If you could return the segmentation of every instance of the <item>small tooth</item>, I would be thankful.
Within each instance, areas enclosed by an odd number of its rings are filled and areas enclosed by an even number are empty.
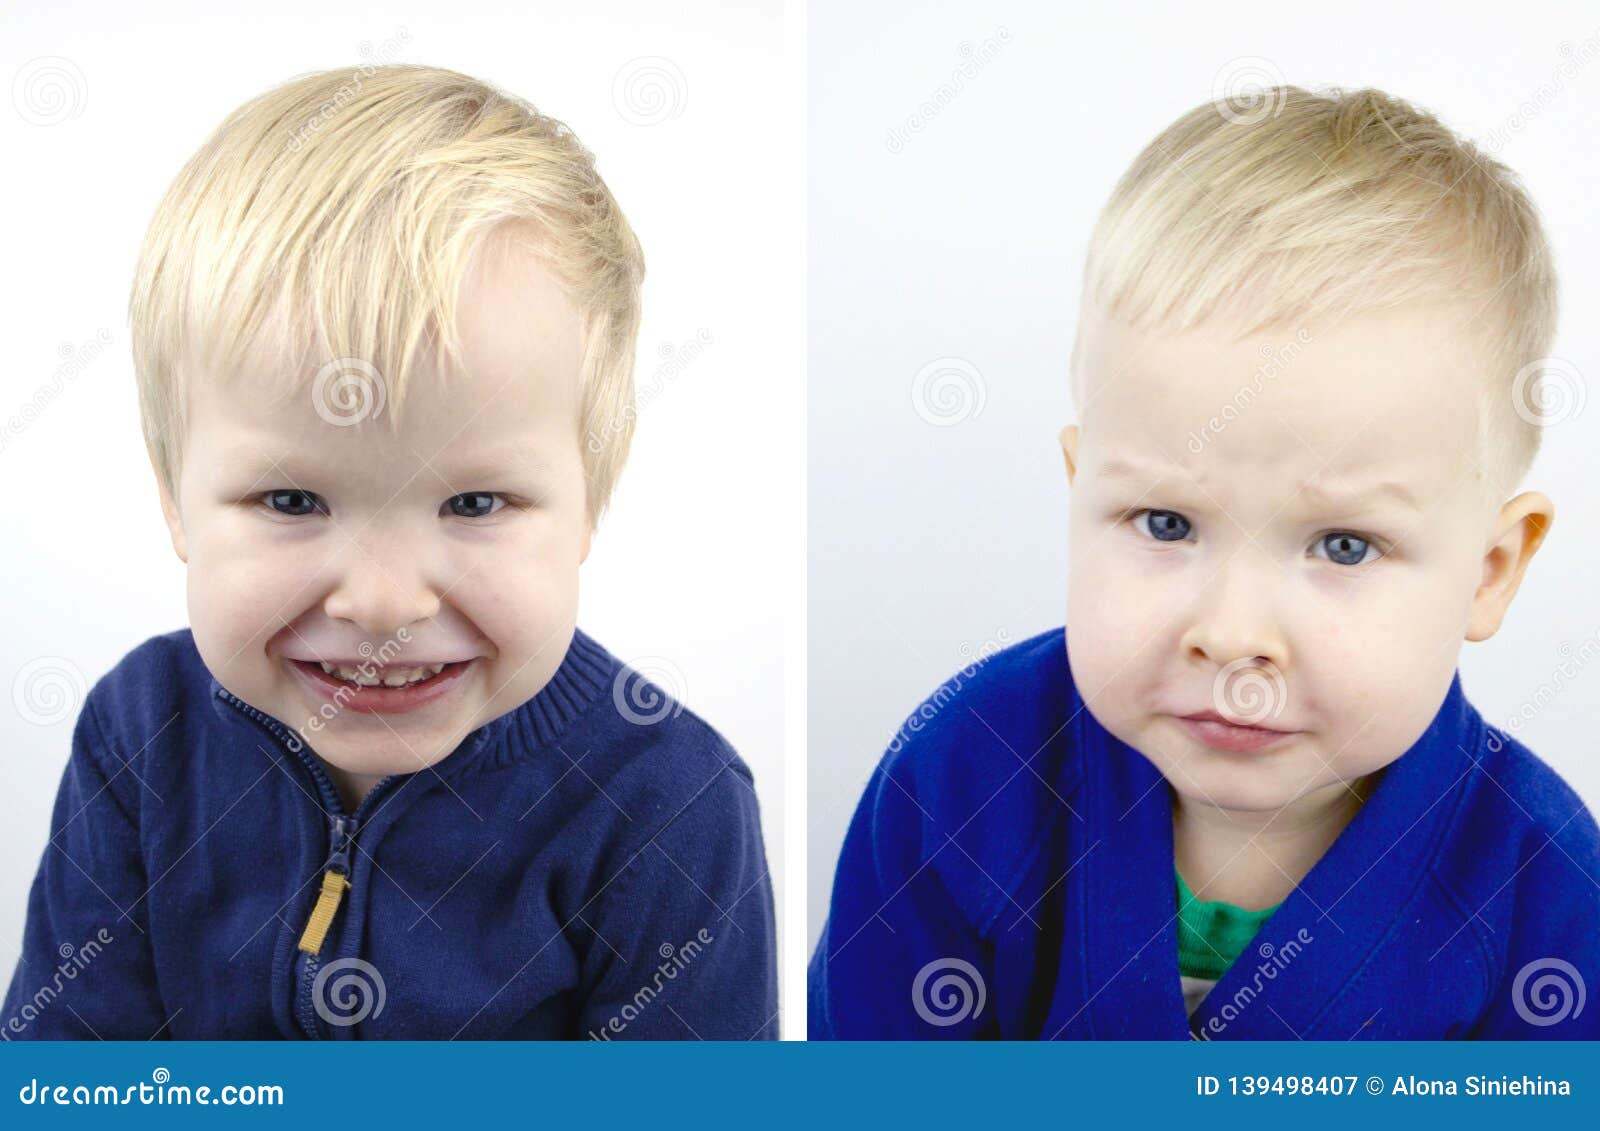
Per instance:
[[[330,674],[334,674],[334,668],[332,664],[324,661],[318,661],[325,673]]]

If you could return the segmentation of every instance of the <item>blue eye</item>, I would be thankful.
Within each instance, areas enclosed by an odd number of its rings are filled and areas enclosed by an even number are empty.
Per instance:
[[[1349,566],[1362,564],[1367,558],[1368,551],[1375,549],[1368,541],[1348,532],[1337,532],[1323,536],[1315,546],[1324,553],[1317,554],[1337,564]]]
[[[312,493],[296,489],[283,489],[267,492],[261,499],[268,507],[278,513],[290,516],[301,516],[313,513],[326,513],[326,507],[320,497]]]
[[[1176,512],[1161,510],[1148,510],[1140,513],[1136,518],[1136,525],[1157,540],[1169,542],[1184,540],[1190,532],[1191,526],[1188,520]]]
[[[469,492],[453,496],[445,505],[449,512],[457,517],[470,518],[486,517],[504,507],[505,501],[503,497],[495,493],[485,492]]]

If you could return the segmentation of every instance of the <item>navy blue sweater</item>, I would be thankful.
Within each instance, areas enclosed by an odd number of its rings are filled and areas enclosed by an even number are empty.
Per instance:
[[[829,919],[810,968],[809,1025],[812,1038],[1277,1039],[1600,1039],[1600,884],[1600,830],[1573,790],[1524,746],[1486,725],[1462,694],[1459,672],[1428,730],[1384,774],[1364,806],[1190,1017],[1186,1013],[1179,975],[1170,789],[1154,764],[1098,725],[1073,682],[1064,631],[1058,627],[1007,649],[945,682],[912,716],[877,769],[850,827],[836,873]]]
[[[652,708],[653,725],[631,722],[616,705],[649,702],[659,692],[579,630],[551,682],[524,705],[471,733],[434,768],[386,778],[348,815],[325,768],[292,730],[233,696],[208,673],[187,629],[147,640],[94,686],[78,720],[43,859],[29,898],[23,953],[6,997],[0,1032],[6,1039],[535,1038],[770,1038],[776,1035],[775,935],[771,892],[749,770],[716,731],[669,699]],[[318,955],[298,946],[325,882],[344,889]]]

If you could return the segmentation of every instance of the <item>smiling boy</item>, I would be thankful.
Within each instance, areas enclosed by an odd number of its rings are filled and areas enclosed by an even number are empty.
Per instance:
[[[174,550],[186,564],[191,627],[148,640],[94,686],[78,722],[0,1031],[19,1038],[739,1038],[777,1034],[772,896],[749,771],[721,736],[577,629],[579,567],[627,452],[642,253],[589,154],[565,126],[479,81],[433,67],[395,66],[301,77],[239,108],[183,170],[159,208],[141,256],[131,309],[143,425]],[[60,997],[48,990],[59,950],[103,930],[112,936]]]
[[[1543,422],[1538,381],[1555,327],[1555,279],[1534,210],[1512,175],[1421,111],[1374,90],[1320,95],[1292,88],[1265,92],[1263,114],[1205,105],[1175,122],[1135,160],[1103,214],[1090,252],[1072,376],[1080,420],[1060,435],[1072,495],[1068,623],[1005,651],[934,695],[938,718],[883,761],[848,833],[811,979],[812,1036],[1218,1039],[1594,1038],[1600,1012],[1582,1005],[1600,981],[1600,830],[1575,793],[1527,749],[1485,723],[1461,692],[1458,651],[1495,633],[1554,517],[1546,495],[1512,491],[1532,461]]]

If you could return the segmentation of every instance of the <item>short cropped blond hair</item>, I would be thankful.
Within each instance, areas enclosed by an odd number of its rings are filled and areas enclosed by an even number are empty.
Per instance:
[[[1537,212],[1514,173],[1425,111],[1375,89],[1316,93],[1286,85],[1262,91],[1250,104],[1209,102],[1180,117],[1143,150],[1117,185],[1094,231],[1084,276],[1083,299],[1136,326],[1186,330],[1216,317],[1240,328],[1241,336],[1286,324],[1358,313],[1414,300],[1464,299],[1480,307],[1490,369],[1480,423],[1485,469],[1490,482],[1503,488],[1522,478],[1538,449],[1541,369],[1555,338],[1557,279]]]
[[[246,352],[259,340],[294,352],[283,377],[304,380],[309,365],[354,359],[364,372],[380,374],[391,423],[399,420],[409,382],[418,363],[458,372],[462,355],[455,310],[459,288],[486,236],[500,232],[523,237],[575,305],[582,326],[581,431],[590,522],[604,511],[634,433],[633,372],[644,264],[637,238],[595,167],[594,156],[564,124],[480,80],[434,67],[395,64],[307,74],[274,88],[234,110],[184,167],[160,203],[140,253],[129,309],[143,430],[158,473],[175,496],[184,435],[185,383],[203,372],[207,379],[236,380]]]

